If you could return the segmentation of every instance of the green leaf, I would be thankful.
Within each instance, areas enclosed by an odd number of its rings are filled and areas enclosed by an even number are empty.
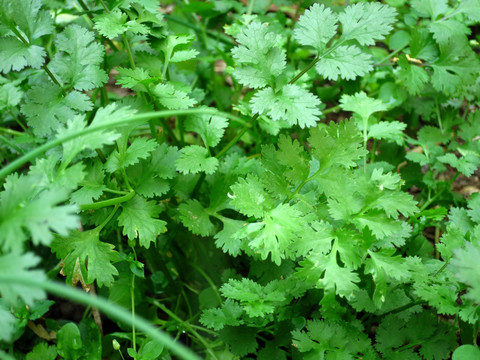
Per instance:
[[[242,357],[250,353],[254,354],[258,346],[256,339],[256,329],[251,327],[243,326],[239,326],[233,327],[229,326],[224,328],[220,331],[219,337],[221,341],[229,345],[231,352],[236,355]]]
[[[348,46],[339,46],[332,51],[322,56],[316,65],[316,71],[327,79],[336,81],[339,77],[346,80],[354,80],[359,76],[364,76],[373,70],[373,63],[371,55],[364,53],[361,49],[354,45]]]
[[[49,135],[55,130],[59,129],[61,124],[66,123],[80,113],[91,110],[93,106],[88,96],[77,91],[73,91],[69,93],[64,97],[60,87],[51,83],[46,82],[41,85],[32,86],[26,93],[27,102],[21,106],[22,113],[27,117],[27,122],[37,136],[45,136]]]
[[[29,352],[26,356],[26,360],[55,360],[57,356],[57,350],[56,346],[52,345],[50,346],[45,342],[41,342],[34,347],[31,352]]]
[[[466,296],[477,303],[480,299],[480,278],[478,275],[480,272],[480,264],[478,260],[480,257],[480,240],[473,243],[467,242],[463,248],[458,248],[453,251],[454,254],[449,265],[458,280],[469,286],[468,292]]]
[[[121,135],[116,131],[118,128],[114,130],[104,130],[98,131],[82,136],[78,136],[71,140],[62,144],[63,148],[63,161],[68,163],[80,152],[86,149],[94,149],[101,148],[107,144],[111,144]],[[97,125],[108,123],[108,122],[133,115],[136,111],[126,107],[119,107],[114,103],[102,108],[98,109],[93,120],[88,127],[94,127]],[[65,129],[59,129],[57,137],[61,137],[71,133],[75,133],[85,128],[85,122],[82,117],[78,116],[68,123]]]
[[[27,253],[21,254],[16,251],[0,256],[0,274],[9,274],[10,276],[27,277],[37,279],[40,281],[45,281],[46,279],[45,273],[41,270],[28,270],[29,268],[37,266],[41,262],[41,258],[36,256],[32,253]],[[42,300],[46,298],[46,294],[43,290],[13,283],[0,283],[0,293],[3,300],[7,305],[12,306],[16,304],[18,298],[20,298],[28,305],[33,306],[37,300]]]
[[[3,326],[0,329],[0,341],[10,342],[11,341],[17,327],[18,320],[12,313],[9,306],[8,306],[2,301],[0,301],[0,322]],[[41,358],[37,358],[38,360],[42,360]],[[0,294],[1,292],[1,285],[0,287]],[[28,354],[27,357],[28,360]],[[0,260],[1,262],[1,257]]]
[[[155,81],[155,78],[150,77],[148,71],[142,68],[138,67],[134,69],[118,67],[116,69],[119,73],[116,77],[116,83],[121,85],[125,88],[129,88],[135,91],[140,91],[147,92],[149,83]]]
[[[243,221],[226,218],[222,218],[223,225],[223,229],[215,234],[215,244],[218,248],[222,248],[222,251],[230,255],[235,257],[239,255],[241,251],[242,245],[242,241],[235,236],[235,235],[246,223]]]
[[[66,360],[76,360],[80,358],[82,354],[83,350],[83,345],[81,337],[80,331],[76,324],[70,322],[62,326],[62,327],[57,333],[57,347],[59,355],[63,357]]]
[[[463,41],[450,41],[446,44],[440,45],[440,57],[432,65],[433,72],[431,81],[434,88],[448,95],[453,95],[462,90],[463,87],[472,84],[480,71],[480,64],[474,53],[468,45]]]
[[[371,342],[358,326],[341,322],[326,321],[318,320],[308,320],[306,326],[306,331],[294,330],[292,333],[294,346],[302,353],[306,353],[304,359],[355,359],[360,353],[364,355],[373,353],[371,346]],[[368,358],[376,358],[373,356]]]
[[[162,84],[158,84],[151,89],[152,93],[155,95],[158,102],[164,106],[169,109],[187,109],[195,105],[198,102],[194,99],[190,98],[186,92],[181,90],[177,90],[173,84],[169,83]]]
[[[476,360],[480,359],[480,349],[477,347],[473,345],[468,344],[466,345],[462,345],[457,348],[453,353],[452,356],[452,360]]]
[[[265,212],[273,208],[273,201],[266,191],[260,179],[255,174],[248,174],[245,179],[242,178],[238,179],[237,183],[231,186],[232,194],[230,196],[231,200],[230,202],[238,211],[247,216],[253,216],[257,218],[261,218]]]
[[[94,33],[78,25],[70,25],[61,33],[56,37],[55,42],[58,51],[52,60],[49,64],[50,69],[62,83],[81,91],[89,90],[104,85],[108,80],[108,76],[100,66],[103,61],[104,52],[104,48],[100,43],[96,42]]]
[[[53,252],[55,252],[58,258],[63,259],[64,263],[64,272],[67,278],[67,282],[75,285],[81,275],[86,284],[92,284],[95,280],[100,287],[105,286],[110,287],[114,281],[114,276],[118,276],[118,271],[112,263],[119,260],[118,252],[114,251],[114,246],[108,243],[100,241],[100,230],[95,229],[82,232],[78,231],[74,232],[68,237],[57,237],[52,243],[51,247]]]
[[[125,152],[120,153],[116,150],[112,152],[105,164],[105,170],[111,173],[123,168],[133,165],[137,163],[142,159],[147,159],[150,155],[151,152],[155,150],[158,145],[155,140],[144,137],[136,137],[132,142]]]
[[[472,152],[467,152],[466,155],[459,158],[453,153],[448,153],[444,155],[437,157],[438,160],[443,163],[448,164],[454,168],[455,168],[464,175],[468,177],[472,175],[476,171],[480,165],[480,158],[479,154]]]
[[[425,86],[425,84],[429,81],[429,77],[427,73],[423,68],[410,63],[407,59],[405,55],[401,54],[399,58],[398,64],[400,67],[397,74],[399,79],[406,87],[408,92],[412,95],[420,95]]]
[[[368,227],[376,237],[380,240],[392,235],[402,230],[402,223],[398,221],[393,220],[389,218],[380,211],[370,211],[369,213],[356,215],[353,220],[353,222],[359,230],[362,230],[366,227]]]
[[[136,192],[145,197],[150,198],[156,196],[160,196],[168,192],[170,185],[167,179],[172,179],[177,176],[175,165],[175,161],[178,156],[178,151],[176,147],[171,147],[164,143],[163,143],[154,150],[150,158],[132,166],[127,169],[127,174],[134,183],[134,188]]]
[[[327,42],[336,34],[338,25],[337,26],[338,16],[332,12],[330,8],[327,8],[323,5],[313,4],[299,19],[295,27],[294,34],[295,39],[302,45],[307,46],[311,46],[320,51],[324,48]]]
[[[128,28],[124,26],[127,19],[127,15],[123,13],[117,8],[110,12],[95,16],[94,21],[95,24],[94,27],[100,34],[110,39],[113,39],[119,35],[124,33]]]
[[[351,111],[359,115],[362,119],[366,121],[373,113],[387,110],[387,105],[380,100],[374,99],[370,97],[369,98],[365,92],[359,92],[353,95],[342,95],[340,101],[342,109],[346,111]]]
[[[314,95],[297,85],[289,84],[283,87],[280,92],[276,93],[269,87],[258,91],[252,98],[250,102],[252,111],[261,115],[265,114],[272,118],[274,122],[282,119],[287,121],[292,126],[298,124],[301,128],[308,127],[315,127],[321,113],[318,107],[322,102]]]
[[[308,224],[302,216],[303,214],[292,206],[286,204],[282,204],[267,212],[263,215],[263,219],[261,223],[255,223],[247,225],[247,232],[249,232],[249,239],[248,246],[253,249],[255,253],[259,254],[264,261],[270,253],[273,262],[280,266],[282,259],[289,257],[294,257],[290,249],[294,239],[301,238]]]
[[[23,242],[31,236],[33,244],[40,244],[49,245],[53,237],[53,232],[66,236],[70,230],[78,227],[78,218],[76,214],[76,207],[72,205],[57,205],[67,199],[67,191],[58,189],[44,190],[37,185],[38,177],[32,175],[20,176],[13,174],[6,178],[5,189],[0,195],[0,246],[4,251],[19,250],[23,249]]]
[[[184,147],[180,150],[180,154],[175,162],[176,167],[178,171],[184,174],[195,174],[200,172],[204,172],[207,174],[212,174],[217,170],[218,166],[218,159],[214,157],[209,156],[209,152],[206,148],[196,145],[192,145]]]
[[[344,12],[340,13],[339,18],[342,25],[342,39],[349,40],[355,39],[362,45],[374,45],[376,40],[383,40],[388,33],[393,29],[392,25],[395,21],[395,17],[397,13],[395,9],[389,6],[374,2],[358,3],[347,7]]]
[[[161,210],[159,206],[153,201],[148,201],[137,194],[135,197],[127,202],[122,204],[122,212],[118,218],[118,222],[120,226],[123,226],[123,234],[128,236],[129,240],[133,240],[138,237],[140,246],[142,246],[148,249],[151,243],[155,243],[157,236],[165,232],[166,230],[166,222],[156,218]]]
[[[237,36],[236,40],[239,45],[233,48],[231,52],[234,59],[238,65],[233,74],[241,84],[253,88],[261,88],[273,83],[278,76],[283,72],[286,66],[286,53],[277,46],[277,35],[268,29],[267,24],[262,24],[257,22],[253,22],[242,29],[242,32]]]
[[[203,311],[200,321],[202,324],[217,331],[222,329],[226,326],[237,326],[242,324],[244,322],[240,318],[243,313],[242,307],[236,302],[230,299],[228,299],[223,303],[221,308],[214,308]]]
[[[228,119],[224,117],[215,115],[207,115],[203,115],[191,116],[185,122],[185,130],[195,132],[201,137],[206,147],[213,147],[217,145],[222,138],[226,128],[228,127]]]
[[[375,139],[379,140],[383,139],[395,142],[399,145],[402,145],[404,141],[404,131],[407,125],[403,123],[397,121],[393,121],[389,122],[384,121],[379,123],[371,125],[368,130],[367,137],[370,139]]]
[[[15,36],[8,36],[0,37],[0,72],[9,73],[11,70],[18,71],[28,66],[38,69],[43,65],[46,53],[44,49],[38,45],[34,45],[35,40],[46,34],[50,34],[53,30],[53,18],[48,10],[40,10],[42,4],[42,0],[27,0],[20,2],[13,2],[9,0],[0,0],[0,23],[10,29],[19,30],[23,37],[27,37],[23,40]]]
[[[320,169],[327,169],[334,165],[339,165],[348,168],[356,166],[356,161],[365,155],[366,151],[361,144],[362,140],[358,128],[352,120],[336,124],[332,122],[326,128],[314,128],[310,130],[310,136],[308,140],[312,148],[312,153],[315,158],[320,161]]]
[[[412,7],[421,14],[425,16],[430,16],[434,20],[439,16],[437,15],[443,14],[447,12],[448,8],[447,0],[412,0]]]
[[[206,210],[199,201],[194,199],[190,199],[183,203],[179,205],[180,218],[184,226],[197,235],[208,236],[212,234],[214,230],[214,226],[210,219],[210,215],[207,208]]]

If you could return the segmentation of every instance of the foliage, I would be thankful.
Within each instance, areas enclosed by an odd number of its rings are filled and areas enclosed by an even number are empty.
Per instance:
[[[477,182],[480,157],[478,96],[480,75],[479,42],[480,1],[475,0],[239,1],[77,0],[0,0],[0,323],[0,357],[8,359],[170,359],[176,357],[218,359],[472,359],[479,354],[477,343],[480,315],[480,196]]]

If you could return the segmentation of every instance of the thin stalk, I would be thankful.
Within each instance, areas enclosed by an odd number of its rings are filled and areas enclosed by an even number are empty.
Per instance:
[[[7,138],[2,135],[0,135],[0,141],[4,142],[6,144],[11,147],[16,151],[21,154],[24,154],[24,151],[15,144],[12,142]]]
[[[80,290],[53,281],[34,278],[29,275],[19,275],[6,272],[0,273],[0,283],[7,284],[13,286],[18,285],[22,285],[29,288],[41,289],[57,296],[88,306],[96,307],[105,314],[111,318],[127,325],[131,325],[132,321],[131,317],[131,313],[118,305],[101,297],[96,296],[92,296]],[[183,345],[173,340],[168,334],[152,325],[146,320],[141,317],[137,316],[134,321],[136,327],[154,340],[164,345],[171,351],[182,359],[189,360],[200,360],[201,358]]]
[[[420,209],[419,212],[420,213],[424,210],[440,196],[446,189],[446,187],[438,192],[432,197],[427,200]],[[450,188],[451,185],[457,178],[460,174],[460,172],[458,172],[449,180],[448,184]]]
[[[259,116],[258,112],[257,114],[253,115],[247,123],[243,127],[237,135],[223,148],[218,152],[215,156],[217,159],[222,157],[227,151],[237,143],[240,138],[244,135],[247,130],[251,125]]]
[[[315,66],[318,61],[320,60],[320,56],[316,56],[304,69],[291,80],[287,83],[289,84],[293,84],[314,66]]]
[[[96,202],[92,204],[87,204],[81,205],[79,206],[80,210],[84,211],[89,210],[93,210],[111,206],[120,204],[126,202],[130,200],[135,196],[135,192],[132,190],[126,195],[103,201]]]
[[[132,326],[132,345],[135,355],[136,353],[136,339],[135,318],[135,276],[132,272],[132,278],[130,291],[131,301],[131,306]],[[136,259],[136,254],[135,257]]]
[[[129,60],[130,65],[133,70],[137,69],[136,68],[136,67],[132,51],[128,40],[125,34],[126,33],[122,34],[122,38],[124,42],[125,49],[126,49]]]
[[[217,287],[210,277],[208,276],[204,270],[197,265],[193,263],[191,263],[191,266],[195,268],[204,278],[216,294],[217,298],[219,301],[219,303],[222,303],[222,299],[218,291]]]
[[[405,45],[397,49],[385,57],[376,64],[374,65],[377,66],[381,65],[385,62],[397,54],[408,46],[408,44]]]
[[[1,132],[15,136],[24,136],[25,134],[21,132],[12,129],[1,127],[0,128],[0,132]]]
[[[146,120],[154,118],[161,118],[179,115],[200,114],[208,114],[225,116],[230,119],[237,117],[228,113],[221,112],[211,109],[187,109],[185,110],[168,110],[153,112],[148,112],[114,120],[85,128],[75,133],[68,134],[64,136],[56,138],[38,147],[0,169],[0,179],[5,177],[25,164],[31,161],[45,152],[57,146],[81,136],[107,129],[114,129],[126,125],[134,123],[140,123]]]
[[[106,219],[98,226],[94,229],[99,233],[108,223],[111,220],[118,209],[119,208],[119,204],[116,204],[114,208],[110,213]]]
[[[185,321],[178,317],[175,313],[171,311],[165,306],[161,303],[156,300],[153,300],[152,303],[178,322],[187,330],[198,339],[203,346],[204,346],[207,351],[212,357],[213,359],[217,359],[216,355],[212,352],[211,347],[206,341],[195,329],[191,327],[189,323]]]
[[[106,4],[105,4],[104,0],[99,0],[102,5],[108,14],[109,12],[110,14],[110,11]]]

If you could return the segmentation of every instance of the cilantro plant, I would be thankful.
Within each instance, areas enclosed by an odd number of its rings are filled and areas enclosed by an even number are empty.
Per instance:
[[[480,359],[478,346],[480,283],[480,200],[478,182],[480,160],[478,104],[480,0],[293,1],[23,0],[0,0],[0,325],[0,358],[11,359],[260,359]]]

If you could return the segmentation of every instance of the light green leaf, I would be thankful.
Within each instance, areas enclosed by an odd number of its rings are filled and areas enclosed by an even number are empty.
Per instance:
[[[313,4],[299,19],[295,27],[294,34],[295,39],[302,45],[315,47],[319,52],[324,48],[326,43],[336,34],[338,25],[337,24],[338,16],[332,12],[330,8],[326,8],[323,4]]]
[[[179,172],[186,174],[195,174],[199,172],[204,172],[207,174],[211,174],[215,172],[218,166],[218,160],[214,157],[209,156],[208,150],[206,148],[196,145],[192,145],[184,147],[180,151],[179,156],[175,162],[176,167]]]

